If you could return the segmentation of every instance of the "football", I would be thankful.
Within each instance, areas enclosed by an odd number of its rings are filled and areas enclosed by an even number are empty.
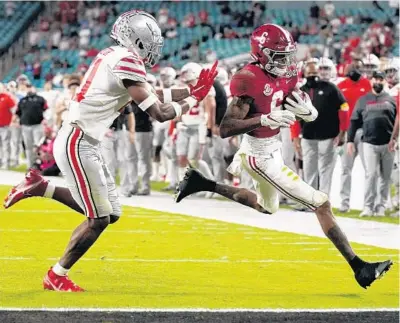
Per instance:
[[[292,92],[285,96],[282,102],[282,110],[286,110],[285,105],[285,104],[289,102],[287,102],[287,98],[289,98],[294,101],[297,102],[296,98],[293,96]],[[299,90],[295,91],[298,93],[299,93],[302,98],[304,98],[305,94],[303,91]],[[303,120],[300,117],[296,116],[296,120],[301,121],[299,120]]]

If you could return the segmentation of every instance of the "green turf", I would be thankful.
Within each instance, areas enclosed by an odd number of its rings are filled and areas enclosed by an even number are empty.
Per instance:
[[[399,302],[398,254],[396,250],[378,248],[357,244],[353,245],[365,259],[372,260],[391,258],[396,263],[391,271],[368,290],[361,289],[356,283],[350,269],[327,239],[318,238],[250,227],[137,208],[124,207],[123,219],[108,228],[89,252],[71,271],[70,277],[88,291],[81,294],[64,294],[43,291],[41,281],[48,267],[54,264],[62,253],[73,229],[84,219],[80,216],[54,201],[37,198],[32,198],[21,202],[10,209],[0,211],[0,307],[140,307],[161,308],[165,307],[196,308],[367,308],[397,307]],[[4,195],[8,189],[3,186],[0,190],[0,195]]]
[[[387,211],[385,217],[364,217],[360,218],[359,215],[362,212],[358,210],[351,210],[346,213],[339,213],[338,208],[332,208],[336,216],[350,218],[354,218],[362,220],[382,222],[389,223],[400,224],[400,217],[395,217],[389,216],[391,212]],[[168,184],[164,182],[151,182],[151,190],[160,192],[164,192],[162,189],[168,186]],[[26,165],[18,165],[20,166],[10,169],[19,172],[26,172]],[[281,205],[281,208],[292,209],[290,206]],[[226,198],[220,197],[216,198],[220,200],[228,201]],[[116,181],[119,185],[119,176],[117,175]],[[174,192],[170,191],[166,193],[174,194]]]

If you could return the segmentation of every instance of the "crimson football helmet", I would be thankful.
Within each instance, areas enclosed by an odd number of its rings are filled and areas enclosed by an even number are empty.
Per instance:
[[[251,36],[251,55],[256,61],[260,63],[265,70],[272,74],[283,77],[290,77],[297,74],[296,61],[295,57],[296,53],[296,45],[290,32],[282,27],[274,24],[265,24],[255,29]]]

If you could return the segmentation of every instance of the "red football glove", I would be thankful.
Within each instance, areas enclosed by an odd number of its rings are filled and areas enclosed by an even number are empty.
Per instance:
[[[217,70],[218,62],[217,60],[212,67],[211,70],[207,69],[202,69],[199,76],[197,83],[193,86],[189,84],[190,90],[190,95],[195,98],[198,102],[202,101],[207,95],[213,85],[215,79],[218,74]]]

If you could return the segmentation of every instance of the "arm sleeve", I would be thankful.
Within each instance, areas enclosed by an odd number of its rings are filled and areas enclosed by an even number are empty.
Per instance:
[[[139,82],[146,82],[146,71],[143,62],[137,57],[132,55],[132,56],[125,57],[118,61],[118,63],[114,66],[113,70],[113,74],[117,77],[122,81],[122,80],[126,79]]]
[[[364,107],[364,101],[365,101],[362,96],[357,102],[353,112],[350,119],[350,126],[348,132],[348,142],[354,142],[354,140],[355,134],[358,129],[362,127],[363,124],[362,111]]]
[[[337,86],[333,85],[333,90],[336,106],[338,108],[339,122],[340,131],[346,131],[348,130],[350,121],[349,120],[349,106],[343,94]]]
[[[298,138],[300,136],[301,132],[301,125],[299,121],[297,119],[294,124],[290,126],[291,138],[291,139]]]

